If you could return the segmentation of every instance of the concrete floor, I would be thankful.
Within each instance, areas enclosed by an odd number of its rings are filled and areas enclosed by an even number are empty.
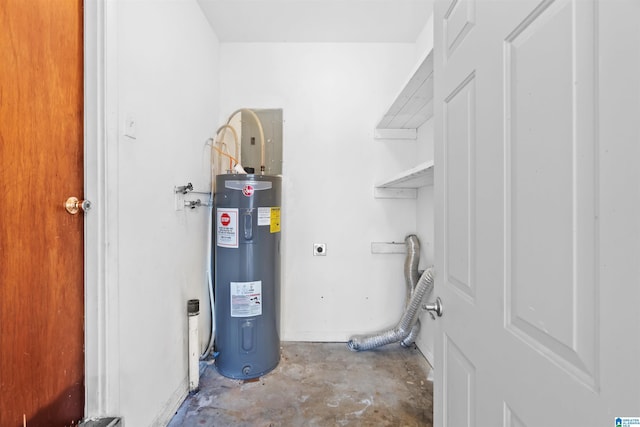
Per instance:
[[[309,343],[283,342],[279,366],[266,375],[252,382],[225,378],[218,373],[213,365],[207,366],[201,376],[199,391],[186,399],[168,427],[215,426],[385,426],[432,426],[432,383],[426,379],[431,368],[418,349],[404,349],[396,343],[377,350],[357,353],[349,350],[345,343]]]

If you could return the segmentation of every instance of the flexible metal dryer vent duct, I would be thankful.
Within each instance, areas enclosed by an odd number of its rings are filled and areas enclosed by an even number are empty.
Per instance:
[[[395,328],[376,333],[367,335],[352,336],[347,345],[353,351],[362,351],[369,350],[395,342],[401,341],[401,345],[406,347],[412,344],[420,329],[419,317],[421,304],[425,297],[430,295],[433,289],[433,270],[429,267],[418,280],[418,267],[420,248],[418,238],[414,235],[408,235],[405,241],[407,248],[407,254],[404,271],[409,296],[404,313]]]

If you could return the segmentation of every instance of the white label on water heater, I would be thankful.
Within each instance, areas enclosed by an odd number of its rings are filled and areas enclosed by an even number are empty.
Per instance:
[[[261,281],[255,281],[251,282],[230,282],[230,297],[231,317],[249,317],[262,315],[262,302]]]
[[[257,225],[260,226],[269,226],[271,221],[271,207],[259,207],[258,210],[258,216]]]
[[[238,208],[218,208],[217,211],[216,233],[217,239],[217,245],[221,247],[232,248],[239,248],[238,227]]]

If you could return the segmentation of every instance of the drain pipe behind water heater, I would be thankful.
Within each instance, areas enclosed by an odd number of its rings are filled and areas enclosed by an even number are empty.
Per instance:
[[[215,336],[215,308],[213,284],[213,256],[212,252],[213,236],[213,203],[214,205],[213,188],[212,191],[209,202],[208,217],[207,240],[207,248],[206,261],[207,269],[206,276],[208,288],[208,296],[211,318],[209,339],[208,344],[203,354],[201,354],[200,359],[202,360],[209,356],[213,348]]]
[[[199,357],[200,353],[199,348],[199,336],[198,332],[199,312],[199,299],[192,299],[188,301],[188,325],[189,329],[188,342],[188,360],[189,388],[189,392],[194,392],[198,390],[199,386]]]

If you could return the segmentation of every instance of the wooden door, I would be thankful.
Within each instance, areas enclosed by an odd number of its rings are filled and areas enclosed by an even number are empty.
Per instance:
[[[633,0],[610,1],[578,0],[441,0],[435,7],[435,109],[436,291],[445,304],[436,339],[434,426],[501,426],[524,427],[583,426],[616,426],[616,417],[640,417],[640,295],[638,257],[640,253],[640,168],[640,102],[640,29],[640,2]]]
[[[84,416],[84,365],[83,214],[71,216],[62,205],[69,196],[83,197],[83,0],[0,0],[0,328],[0,427],[22,426],[24,417],[29,427],[73,425]]]

